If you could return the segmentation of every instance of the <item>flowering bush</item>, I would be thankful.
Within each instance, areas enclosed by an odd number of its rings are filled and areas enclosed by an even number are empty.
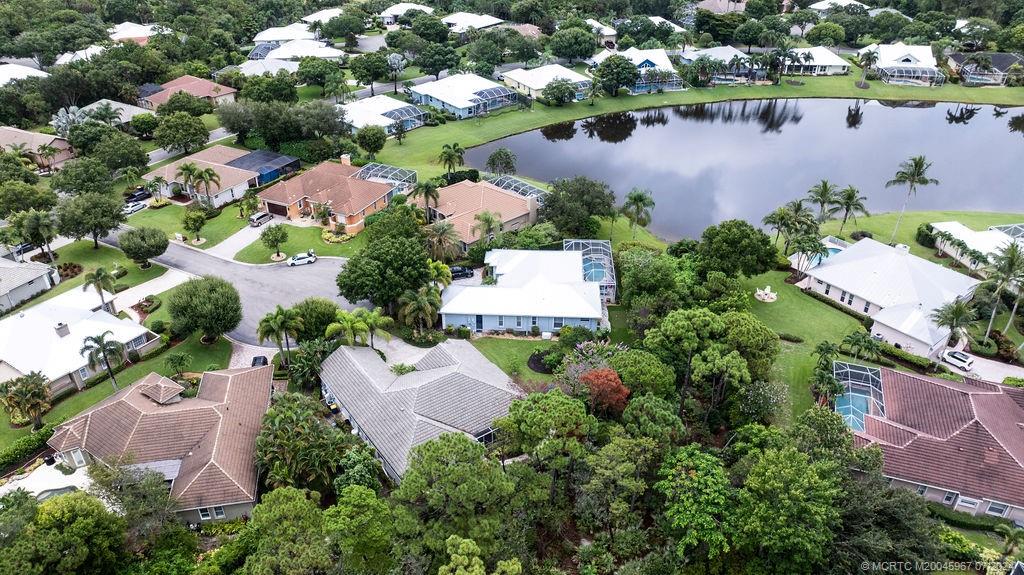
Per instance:
[[[580,382],[586,386],[589,392],[591,406],[593,410],[607,417],[619,417],[625,409],[630,390],[623,385],[617,373],[609,368],[605,368],[586,372],[580,378]]]
[[[616,354],[628,349],[625,345],[591,341],[584,341],[567,353],[560,367],[555,370],[556,380],[564,391],[569,395],[578,396],[586,392],[586,386],[579,381],[581,376],[590,371],[609,368],[608,360]]]

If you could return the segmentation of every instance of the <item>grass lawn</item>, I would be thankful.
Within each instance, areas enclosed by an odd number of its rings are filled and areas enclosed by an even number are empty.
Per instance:
[[[176,286],[167,290],[154,295],[160,298],[162,305],[151,314],[147,316],[143,323],[147,327],[151,327],[154,322],[158,320],[163,321],[166,326],[170,325],[171,320],[169,313],[168,301],[170,297],[180,286]]]
[[[315,85],[306,85],[297,87],[298,98],[299,102],[304,102],[322,98],[322,87]]]
[[[807,384],[817,359],[812,354],[814,347],[820,342],[826,340],[838,343],[843,337],[859,328],[860,324],[855,318],[828,306],[800,292],[799,288],[784,282],[787,272],[773,271],[744,280],[745,287],[752,294],[756,288],[770,285],[779,295],[778,300],[770,304],[753,300],[751,311],[771,328],[777,332],[795,335],[805,339],[802,343],[781,342],[782,348],[773,368],[772,377],[787,384],[790,391],[791,414],[795,416],[810,407],[814,403]]]
[[[608,318],[611,325],[610,339],[612,343],[623,343],[631,346],[634,344],[635,338],[628,326],[628,312],[625,307],[618,305],[607,305],[608,314]]]
[[[280,247],[280,251],[285,254],[291,255],[313,249],[318,256],[333,256],[350,257],[366,245],[366,236],[363,232],[356,235],[346,243],[336,244],[328,244],[321,239],[321,227],[301,227],[285,224],[279,224],[286,227],[288,231],[288,241]],[[271,262],[270,256],[275,252],[265,246],[260,240],[256,240],[234,255],[234,259],[241,262],[258,264]]]
[[[538,373],[528,367],[527,361],[536,348],[547,348],[553,346],[555,342],[548,340],[525,340],[491,337],[483,337],[472,340],[472,344],[489,360],[510,375],[514,367],[518,367],[521,379],[525,381],[532,381],[549,382],[554,380],[553,375]]]
[[[204,125],[208,131],[212,131],[220,127],[219,120],[215,113],[211,113],[200,116]]]
[[[109,270],[115,264],[119,264],[127,270],[127,275],[117,281],[132,287],[153,279],[163,274],[167,269],[153,263],[149,269],[140,269],[138,265],[127,259],[121,251],[101,244],[98,249],[93,249],[93,242],[89,240],[81,240],[57,249],[58,263],[74,262],[83,266],[83,272],[77,276],[62,282],[38,298],[31,300],[30,305],[43,301],[82,286],[85,274],[99,267],[105,267]]]
[[[223,369],[229,365],[231,350],[230,342],[222,338],[212,345],[199,344],[199,335],[194,335],[168,351],[189,353],[193,359],[188,371],[204,371],[210,368]],[[68,419],[113,394],[114,391],[109,379],[83,391],[67,396],[53,407],[44,417],[44,422],[53,422]],[[166,368],[162,363],[166,353],[135,365],[116,375],[119,386],[124,387],[140,379],[152,371],[165,375],[172,375],[173,371]],[[29,433],[29,426],[17,429],[11,428],[7,413],[0,409],[0,448],[5,447],[16,439]]]
[[[636,234],[634,240],[633,231],[630,227],[628,219],[619,217],[613,221],[609,219],[602,219],[600,231],[598,232],[597,239],[609,239],[614,247],[623,242],[634,241],[662,250],[667,247],[667,243],[656,236],[644,227],[636,227]]]
[[[555,108],[535,103],[530,111],[515,111],[448,123],[441,126],[420,128],[409,133],[401,147],[391,140],[377,157],[378,161],[417,170],[421,179],[441,175],[443,168],[436,158],[443,144],[456,142],[467,148],[554,123],[580,119],[600,114],[657,107],[731,100],[776,98],[856,98],[869,99],[939,101],[1007,105],[1024,105],[1024,88],[1002,88],[976,89],[950,83],[934,88],[888,85],[875,80],[866,91],[854,86],[860,76],[860,70],[854,67],[849,76],[801,77],[803,85],[795,86],[785,82],[777,86],[727,86],[635,96],[605,97],[598,99],[593,107],[586,101]]]
[[[181,221],[186,209],[174,203],[163,208],[157,209],[146,209],[136,213],[128,218],[128,224],[137,227],[151,227],[159,229],[165,232],[169,238],[173,238],[175,233],[187,234],[182,227]],[[233,206],[225,206],[220,215],[207,222],[199,236],[207,240],[197,248],[206,249],[216,245],[247,225],[247,221],[238,217],[238,210]]]

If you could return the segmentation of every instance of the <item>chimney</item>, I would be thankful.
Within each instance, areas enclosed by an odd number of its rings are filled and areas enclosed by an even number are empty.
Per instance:
[[[342,165],[351,166],[351,154],[342,154],[339,158],[340,162]]]
[[[70,334],[70,330],[68,325],[62,322],[61,322],[56,325],[55,330],[59,337],[64,337]]]

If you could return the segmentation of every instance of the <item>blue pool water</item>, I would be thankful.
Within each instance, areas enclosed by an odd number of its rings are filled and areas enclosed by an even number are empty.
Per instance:
[[[864,431],[864,417],[869,411],[869,398],[865,395],[851,393],[847,393],[836,397],[836,412],[842,416],[850,428],[856,431]]]
[[[583,262],[584,279],[587,281],[598,282],[604,279],[606,273],[604,263],[599,261],[588,259]]]

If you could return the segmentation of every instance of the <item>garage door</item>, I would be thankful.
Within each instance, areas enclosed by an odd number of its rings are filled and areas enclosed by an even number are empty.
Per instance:
[[[283,205],[267,202],[266,203],[267,209],[270,214],[275,215],[287,217],[287,207]]]

